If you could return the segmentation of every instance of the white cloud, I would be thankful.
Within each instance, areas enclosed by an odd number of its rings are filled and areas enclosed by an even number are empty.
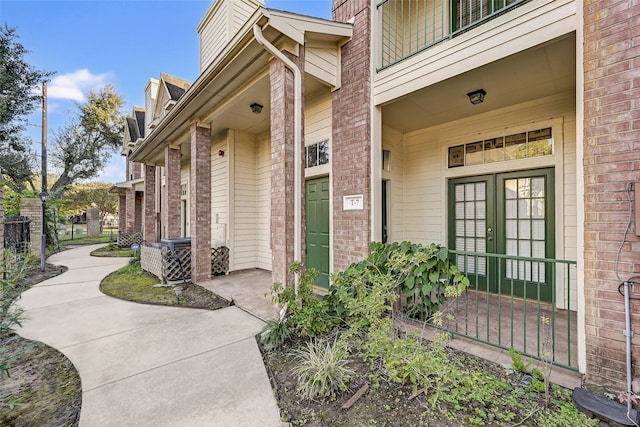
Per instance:
[[[109,73],[97,74],[92,74],[88,69],[81,69],[70,73],[59,75],[53,78],[49,84],[47,90],[47,94],[49,98],[64,99],[79,102],[85,102],[87,98],[87,94],[93,90],[97,90],[103,87],[108,83]]]

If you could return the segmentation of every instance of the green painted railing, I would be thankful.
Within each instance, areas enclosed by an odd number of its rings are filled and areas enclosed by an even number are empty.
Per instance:
[[[469,288],[461,297],[450,300],[447,304],[447,312],[453,315],[444,328],[451,333],[507,350],[512,347],[526,356],[572,370],[577,370],[576,279],[576,262],[556,259],[521,257],[505,255],[451,250],[451,257],[470,280]]]
[[[430,47],[442,41],[453,37],[501,14],[529,0],[383,0],[377,4],[378,16],[378,24],[381,29],[381,62],[379,71],[397,63]]]

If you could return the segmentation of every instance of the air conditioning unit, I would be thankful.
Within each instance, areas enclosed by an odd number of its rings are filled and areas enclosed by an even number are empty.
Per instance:
[[[173,251],[181,249],[191,249],[191,238],[174,238],[170,239],[161,239],[160,243],[161,247],[167,247],[168,250]]]

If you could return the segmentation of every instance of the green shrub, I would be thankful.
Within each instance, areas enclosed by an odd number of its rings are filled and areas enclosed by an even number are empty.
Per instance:
[[[319,398],[336,398],[336,393],[346,391],[348,382],[355,375],[355,371],[349,367],[348,352],[335,339],[334,342],[308,341],[306,348],[292,352],[297,364],[294,369],[294,373],[298,376],[297,392],[301,397],[309,400]]]
[[[278,322],[287,324],[287,330],[300,337],[312,337],[323,334],[335,326],[335,319],[330,315],[329,306],[326,300],[315,295],[313,291],[314,282],[319,273],[314,269],[309,269],[303,272],[301,262],[293,262],[289,270],[298,276],[297,295],[293,286],[286,287],[279,283],[274,283],[271,294],[272,302],[277,303],[287,308],[285,318]]]
[[[344,316],[348,309],[340,298],[336,298],[335,288],[343,286],[365,287],[374,288],[382,285],[386,292],[389,286],[400,296],[403,309],[409,316],[422,320],[429,320],[438,312],[449,297],[446,289],[456,289],[450,295],[459,294],[469,286],[469,280],[450,260],[447,248],[434,243],[426,246],[405,241],[406,242],[385,244],[374,242],[370,246],[370,255],[364,260],[351,266],[343,273],[338,273],[332,277],[332,286],[329,297],[338,316]],[[362,291],[355,288],[340,292],[355,293]]]
[[[289,337],[291,333],[287,324],[287,311],[288,307],[286,304],[280,312],[279,318],[275,320],[268,320],[260,333],[260,342],[268,349],[276,348],[283,344]]]
[[[10,270],[0,269],[0,339],[5,338],[8,334],[12,332],[15,326],[20,326],[23,312],[23,309],[15,305],[14,302],[19,299],[22,291],[20,286],[24,279],[30,263],[30,258],[19,258],[12,266]],[[5,257],[12,257],[15,255],[6,252]]]

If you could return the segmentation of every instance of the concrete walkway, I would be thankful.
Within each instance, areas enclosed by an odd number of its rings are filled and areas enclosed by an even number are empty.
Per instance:
[[[43,342],[63,352],[74,364],[79,371],[82,383],[83,397],[80,426],[280,426],[279,413],[254,335],[262,328],[263,322],[234,306],[214,311],[145,305],[127,302],[104,296],[97,287],[103,277],[127,263],[128,259],[91,257],[89,253],[102,245],[94,245],[66,251],[48,258],[48,262],[70,268],[66,273],[41,283],[24,293],[19,303],[25,310],[26,320],[18,331],[23,337]]]

